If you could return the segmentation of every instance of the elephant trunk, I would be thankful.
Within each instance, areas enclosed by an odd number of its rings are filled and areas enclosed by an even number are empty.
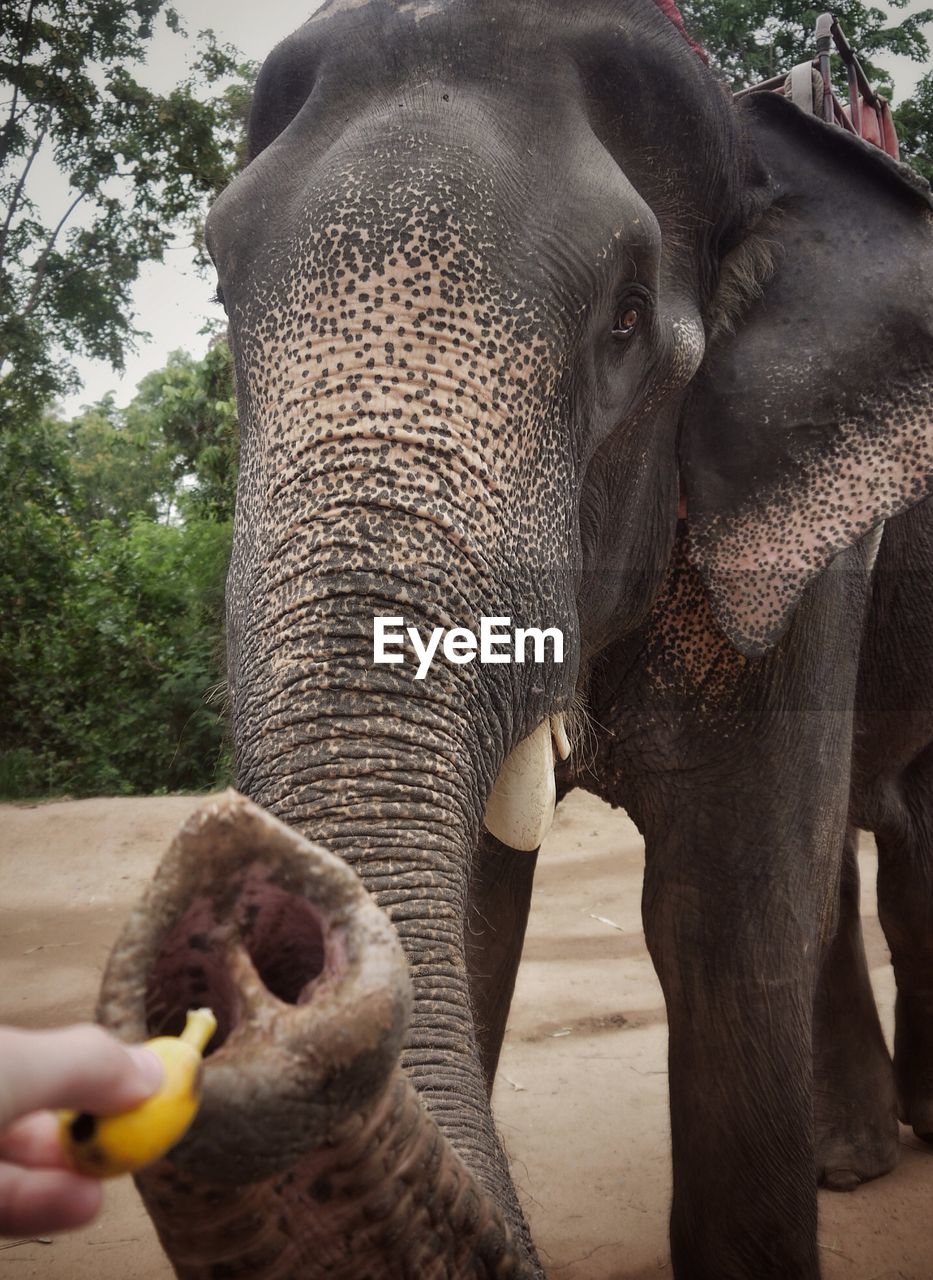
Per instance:
[[[179,1027],[188,1006],[208,1003],[218,1016],[218,1030],[208,1050],[201,1112],[191,1132],[169,1157],[139,1175],[138,1186],[179,1277],[249,1276],[261,1280],[285,1277],[532,1276],[535,1263],[518,1233],[443,1133],[443,1111],[430,1115],[399,1061],[412,1003],[408,970],[394,930],[346,862],[307,840],[234,791],[206,804],[181,830],[119,940],[105,974],[98,1016],[119,1035],[133,1039]]]
[[[377,1023],[353,998],[333,1006],[335,1052],[364,1043],[361,1059],[345,1065],[320,1054],[308,1020],[322,1013],[328,958],[339,959],[315,895],[301,892],[299,905],[262,906],[247,879],[214,865],[204,872],[202,897],[230,905],[210,928],[235,918],[234,944],[213,977],[236,1010],[256,998],[255,1059],[231,1057],[245,1032],[234,1029],[206,1068],[237,1099],[250,1185],[233,1198],[215,1191],[219,1169],[228,1168],[227,1107],[212,1108],[169,1164],[141,1181],[151,1211],[181,1250],[202,1232],[187,1200],[217,1195],[210,1241],[247,1274],[302,1275],[330,1274],[362,1277],[536,1275],[539,1269],[494,1129],[473,1024],[464,937],[472,858],[487,798],[506,754],[566,700],[576,669],[548,661],[483,666],[439,659],[423,681],[410,665],[374,664],[374,618],[401,617],[425,638],[437,628],[478,630],[482,617],[511,617],[514,627],[559,629],[571,643],[575,599],[568,561],[576,461],[561,429],[566,407],[565,368],[553,355],[543,310],[502,288],[475,193],[495,189],[469,162],[450,185],[446,139],[433,162],[420,142],[415,155],[393,125],[386,143],[396,157],[390,178],[372,167],[373,137],[340,153],[315,180],[306,210],[309,236],[296,254],[285,242],[254,264],[252,295],[230,294],[243,432],[235,543],[227,591],[228,651],[238,785],[252,800],[347,861],[394,926],[410,971],[412,1001],[407,1033],[384,1011],[378,1050],[365,1038]],[[205,1003],[184,927],[172,969],[124,941],[129,982],[155,983],[149,1006],[177,1018],[184,1002]],[[291,1251],[281,1265],[268,1233],[256,1244],[230,1244],[242,1232],[275,1233],[279,1217]],[[353,1252],[390,1203],[392,1224],[364,1258]],[[267,1167],[260,1133],[274,1129],[275,1168]],[[257,941],[235,947],[255,906]],[[200,1142],[204,1158],[186,1174],[181,1165]],[[266,1090],[272,1090],[271,1118],[255,1119]],[[333,1194],[325,1201],[306,1192],[323,1178]],[[113,1021],[114,985],[109,982],[102,1012]],[[179,893],[169,882],[165,892],[177,919]],[[325,923],[314,928],[307,901]],[[165,1184],[172,1168],[186,1181]],[[127,1034],[146,1030],[140,1015]],[[316,1131],[309,1117],[330,1116]],[[308,977],[322,954],[321,977]]]
[[[258,804],[348,861],[395,927],[411,970],[415,999],[403,1064],[417,1086],[450,1103],[440,1120],[464,1131],[451,1135],[469,1148],[474,1128],[458,1122],[472,1107],[485,1106],[486,1089],[472,1045],[473,1037],[463,938],[472,853],[479,833],[484,801],[513,733],[511,691],[489,692],[496,679],[482,678],[475,666],[456,667],[440,660],[424,681],[413,680],[413,665],[373,666],[372,616],[403,616],[426,635],[436,626],[453,627],[449,586],[455,565],[445,564],[444,587],[415,582],[412,576],[317,571],[303,579],[300,602],[288,600],[288,629],[278,620],[287,605],[268,589],[251,611],[259,624],[241,636],[237,648],[238,687],[234,715],[238,786]],[[471,619],[489,611],[464,590],[464,608]],[[488,1165],[488,1152],[477,1152],[477,1165]],[[493,698],[501,713],[490,712]]]

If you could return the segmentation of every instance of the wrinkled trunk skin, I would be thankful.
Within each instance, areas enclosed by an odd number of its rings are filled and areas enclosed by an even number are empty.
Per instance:
[[[572,548],[574,474],[558,358],[540,292],[504,294],[483,255],[496,198],[494,182],[450,146],[430,172],[422,140],[400,129],[387,144],[401,152],[395,184],[373,167],[371,145],[348,154],[316,184],[297,240],[275,245],[251,269],[252,287],[228,298],[244,430],[234,556],[228,586],[229,661],[239,789],[275,816],[346,860],[393,924],[408,964],[414,999],[398,1071],[379,1053],[381,1087],[372,1086],[369,1058],[340,1077],[368,1081],[347,1100],[325,1065],[316,1075],[301,1066],[316,1046],[294,1001],[305,930],[299,918],[283,916],[262,945],[256,1012],[230,985],[257,983],[239,952],[201,980],[198,946],[181,936],[172,965],[123,940],[101,1004],[104,1020],[130,1035],[146,1030],[139,1011],[130,1027],[118,1013],[121,990],[149,985],[148,1028],[176,1022],[184,1005],[221,997],[234,1030],[206,1067],[212,1101],[186,1144],[139,1184],[172,1260],[183,1276],[532,1277],[541,1273],[494,1128],[473,1026],[464,938],[471,861],[487,797],[506,753],[547,715],[565,706],[577,675]],[[478,628],[481,616],[510,616],[514,625],[562,628],[570,660],[564,665],[453,665],[441,658],[421,683],[409,666],[373,666],[373,616],[400,616],[426,634],[435,626]],[[205,854],[204,893],[223,895],[238,876]],[[254,1118],[254,1088],[273,1117],[328,1114],[326,1127]],[[247,920],[250,905],[243,893],[222,919]],[[342,1004],[333,1017],[346,1019],[351,1042],[361,1017]],[[169,882],[166,901],[178,919],[184,908]],[[232,1057],[241,1036],[257,1058]],[[276,1133],[272,1157],[265,1152],[265,1131]],[[239,1187],[218,1189],[229,1171]]]
[[[395,1198],[370,1170],[375,1195],[399,1205],[400,1219],[373,1275],[447,1276],[537,1274],[537,1264],[490,1115],[488,1095],[474,1036],[464,941],[471,854],[478,836],[484,799],[512,739],[526,731],[490,715],[488,695],[478,669],[438,666],[420,689],[393,668],[373,673],[369,630],[344,613],[348,602],[372,601],[371,611],[413,617],[423,629],[453,620],[439,589],[434,602],[422,585],[417,611],[395,599],[398,586],[373,576],[355,575],[350,596],[345,576],[331,575],[310,610],[289,628],[278,650],[278,662],[256,659],[256,670],[273,673],[270,684],[247,680],[250,699],[237,698],[251,736],[241,735],[240,780],[255,799],[347,860],[392,921],[407,958],[413,989],[413,1008],[401,1062],[408,1088],[417,1089],[419,1123],[413,1141],[422,1153],[441,1151],[418,1174],[429,1188],[444,1181],[434,1159],[451,1171],[460,1208],[445,1228],[438,1220],[428,1229],[415,1197]],[[406,1110],[396,1116],[399,1161],[413,1166],[416,1157],[406,1154],[411,1101],[406,1094]],[[340,1225],[313,1206],[320,1224],[315,1258]],[[368,1215],[364,1173],[349,1183],[362,1196],[354,1211]],[[304,1226],[306,1205],[287,1205],[288,1220]],[[337,631],[337,638],[316,640],[315,662],[307,663],[308,636],[325,637]],[[499,588],[504,614],[521,605]],[[281,683],[279,671],[315,673]],[[498,701],[506,713],[513,703],[503,690]],[[487,610],[467,602],[468,618]],[[476,1231],[465,1231],[460,1216],[465,1212]],[[298,736],[300,748],[282,750]],[[451,582],[454,564],[444,572]]]
[[[397,1061],[411,1006],[410,980],[395,933],[345,863],[296,834],[233,791],[200,809],[181,831],[118,944],[105,977],[100,1010],[117,1034],[140,1039],[152,1024],[177,1030],[189,1005],[208,1001],[220,1022],[205,1072],[202,1110],[194,1130],[169,1158],[138,1176],[138,1185],[178,1275],[193,1280],[239,1276],[268,1280],[297,1276],[364,1277],[529,1276],[508,1226],[428,1115]]]
[[[190,1138],[159,1167],[144,1174],[138,1184],[172,1262],[182,1277],[407,1277],[538,1276],[540,1271],[495,1132],[474,1034],[464,944],[470,859],[479,831],[484,800],[516,728],[492,716],[477,669],[441,667],[422,691],[406,676],[371,669],[371,640],[352,618],[339,625],[347,581],[337,574],[310,611],[296,610],[273,655],[252,658],[269,679],[246,681],[236,702],[241,786],[259,803],[346,860],[335,864],[370,892],[362,898],[386,929],[384,910],[404,951],[387,978],[395,1012],[374,1017],[351,989],[326,1008],[328,965],[341,963],[329,932],[286,905],[264,907],[249,868],[264,842],[250,837],[225,858],[208,841],[183,851],[188,870],[163,872],[157,895],[136,914],[159,939],[143,947],[129,934],[118,944],[101,1000],[101,1020],[129,1038],[180,1025],[184,1008],[205,1003],[220,1006],[222,1045],[207,1061],[208,1100]],[[400,1033],[399,975],[410,976],[413,997],[407,1033]],[[360,947],[384,944],[369,915]],[[328,907],[315,888],[302,893],[326,922]],[[305,1018],[306,1009],[331,1018],[327,1037]],[[302,845],[295,857],[313,878],[311,852]],[[309,638],[329,635],[340,631],[308,657]],[[337,1063],[325,1056],[331,1043],[340,1049]],[[325,977],[302,982],[322,964]],[[241,660],[252,641],[241,635]],[[375,611],[397,612],[384,600]],[[131,992],[133,1017],[124,1014]]]

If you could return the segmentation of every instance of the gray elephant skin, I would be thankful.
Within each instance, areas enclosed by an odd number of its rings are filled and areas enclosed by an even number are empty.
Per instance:
[[[669,1010],[673,1160],[672,1257],[677,1280],[814,1280],[818,1181],[845,1190],[893,1166],[899,1113],[925,1139],[933,1135],[933,889],[930,807],[933,488],[933,217],[928,188],[884,155],[770,93],[734,101],[652,0],[331,0],[265,61],[251,108],[248,164],[212,208],[207,227],[235,355],[241,429],[241,472],[228,598],[229,672],[238,791],[211,803],[185,827],[116,948],[101,993],[100,1018],[126,1038],[176,1028],[189,1004],[212,1004],[221,1022],[206,1067],[204,1108],[188,1139],[138,1183],[180,1277],[534,1277],[542,1274],[490,1115],[489,1097],[522,944],[536,858],[483,827],[497,777],[518,744],[570,730],[571,756],[557,765],[557,793],[582,785],[631,813],[645,836],[644,929]],[[563,662],[438,662],[417,682],[411,664],[374,664],[376,616],[400,617],[423,634],[495,617],[564,633]],[[896,1054],[889,1060],[868,983],[857,910],[856,825],[878,833],[881,911],[898,979]]]

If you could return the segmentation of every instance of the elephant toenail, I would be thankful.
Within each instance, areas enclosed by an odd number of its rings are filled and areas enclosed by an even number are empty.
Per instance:
[[[851,1191],[857,1188],[861,1182],[859,1175],[851,1169],[838,1169],[825,1172],[825,1184],[829,1189],[842,1192]]]

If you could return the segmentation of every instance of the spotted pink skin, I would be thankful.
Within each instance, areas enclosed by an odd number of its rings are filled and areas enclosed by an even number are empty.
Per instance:
[[[933,488],[933,215],[929,189],[880,152],[809,117],[771,94],[748,111],[770,165],[780,216],[776,232],[782,238],[772,280],[735,335],[713,347],[682,432],[691,561],[703,577],[719,627],[746,655],[761,656],[784,634],[805,589],[834,558],[876,526],[927,497]]]
[[[777,488],[768,487],[733,517],[714,516],[696,522],[696,562],[714,588],[720,626],[749,653],[764,652],[784,630],[805,586],[837,555],[884,519],[898,514],[928,495],[933,473],[933,375],[922,374],[901,389],[895,407],[865,401],[865,417],[841,422],[832,446],[803,458],[796,481]]]

